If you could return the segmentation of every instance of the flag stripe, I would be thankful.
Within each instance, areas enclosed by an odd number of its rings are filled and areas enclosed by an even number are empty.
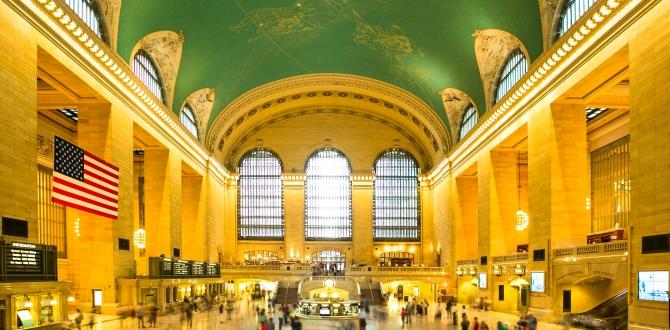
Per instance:
[[[84,154],[96,160],[101,163],[106,165],[112,168],[117,171],[120,169],[115,165],[110,163],[109,163],[103,159],[87,151],[84,151]]]
[[[90,161],[87,159],[85,159],[84,163],[86,167],[95,169],[105,175],[118,180],[118,174],[116,174],[112,172],[105,168],[99,166],[95,163]]]
[[[98,175],[92,172],[85,168],[84,171],[85,178],[84,180],[85,182],[89,180],[90,180],[97,183],[97,184],[102,185],[108,187],[108,189],[115,189],[119,186],[115,183],[110,181],[105,178]]]
[[[78,202],[70,202],[63,199],[55,198],[57,197],[52,197],[52,201],[63,205],[81,210],[97,215],[108,218],[116,220],[118,217],[117,213],[111,214],[97,211],[96,209],[92,209],[84,206],[82,205]]]
[[[61,196],[61,198],[64,196],[75,198],[81,201],[97,207],[101,209],[106,209],[112,211],[117,211],[117,207],[111,206],[105,204],[86,197],[84,197],[78,194],[69,192],[58,188],[54,188],[53,191],[52,196]]]
[[[54,172],[54,183],[62,183],[61,180],[69,183],[75,186],[80,186],[90,190],[94,191],[99,194],[104,195],[111,198],[118,198],[118,192],[98,185],[91,182],[82,182],[71,178],[67,176],[60,173]]]
[[[118,186],[118,179],[113,178],[102,172],[101,172],[94,168],[87,165],[84,166],[84,171],[88,171],[88,172],[93,174],[102,179],[108,180],[110,184],[114,186]]]
[[[81,191],[86,193],[96,198],[104,200],[110,202],[114,204],[118,204],[118,199],[115,197],[111,197],[96,192],[83,186],[79,186],[63,180],[58,178],[54,178],[54,188],[58,188],[63,189],[69,191]]]

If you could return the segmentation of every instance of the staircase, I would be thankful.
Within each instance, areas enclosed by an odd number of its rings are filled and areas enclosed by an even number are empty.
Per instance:
[[[361,302],[366,300],[370,302],[370,305],[383,305],[383,296],[381,290],[380,284],[378,283],[370,283],[367,288],[361,288]]]
[[[287,283],[286,286],[282,286],[282,284],[280,281],[280,286],[278,287],[277,292],[276,302],[279,304],[293,304],[297,303],[298,299],[298,287],[291,287],[291,284]]]

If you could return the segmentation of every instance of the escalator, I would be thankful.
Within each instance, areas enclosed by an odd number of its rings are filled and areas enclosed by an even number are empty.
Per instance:
[[[613,297],[600,304],[588,311],[580,313],[570,313],[565,315],[564,319],[569,326],[576,327],[581,327],[593,329],[605,329],[610,330],[627,329],[627,323],[628,306],[627,297],[628,291],[625,290],[620,292]]]

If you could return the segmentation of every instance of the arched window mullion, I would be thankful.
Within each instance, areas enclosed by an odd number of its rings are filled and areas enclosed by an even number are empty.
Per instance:
[[[199,139],[199,134],[197,124],[194,113],[190,105],[186,104],[182,109],[180,116],[180,121],[190,133]]]
[[[528,69],[527,60],[525,56],[521,50],[517,48],[510,53],[504,65],[496,85],[495,92],[494,104],[500,101],[526,73]]]
[[[99,11],[99,4],[94,0],[63,0],[73,12],[102,40],[107,43],[106,37],[103,25],[103,21]]]
[[[305,240],[351,240],[352,236],[351,191],[351,168],[347,159],[341,152],[332,148],[325,148],[317,151],[310,156],[306,163],[305,170],[306,177],[305,182]]]
[[[149,54],[146,51],[139,49],[134,57],[132,68],[133,72],[139,79],[161,102],[166,103],[163,83],[157,66]]]
[[[373,236],[375,241],[420,241],[419,182],[418,178],[419,169],[415,161],[410,154],[401,149],[394,148],[386,151],[376,160],[373,170],[375,174],[374,185],[373,226]]]
[[[565,0],[561,12],[558,19],[557,26],[554,36],[554,40],[557,40],[569,30],[591,7],[598,0]]]
[[[464,113],[459,127],[458,138],[459,141],[468,134],[471,129],[476,125],[478,119],[477,115],[476,110],[473,105],[469,105]]]
[[[267,149],[259,148],[249,152],[240,160],[239,169],[238,200],[238,239],[243,240],[282,240],[284,236],[284,220],[283,185],[281,174],[281,163],[276,155]]]

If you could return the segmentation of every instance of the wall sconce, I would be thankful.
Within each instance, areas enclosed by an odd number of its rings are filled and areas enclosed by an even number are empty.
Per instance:
[[[502,274],[502,268],[499,266],[494,266],[494,268],[492,270],[492,274],[497,276],[501,276]]]
[[[58,304],[57,300],[49,293],[47,297],[47,298],[49,301],[49,305],[54,306]]]
[[[514,270],[514,272],[515,274],[520,276],[525,274],[525,267],[519,264],[517,264]]]
[[[472,276],[476,275],[477,271],[476,267],[470,267],[469,271],[469,275],[473,275]]]
[[[464,271],[459,267],[460,268],[457,268],[456,273],[457,277],[458,275],[459,277],[464,275]]]
[[[67,300],[70,304],[71,303],[75,301],[75,297],[71,295],[69,296],[68,296]]]

